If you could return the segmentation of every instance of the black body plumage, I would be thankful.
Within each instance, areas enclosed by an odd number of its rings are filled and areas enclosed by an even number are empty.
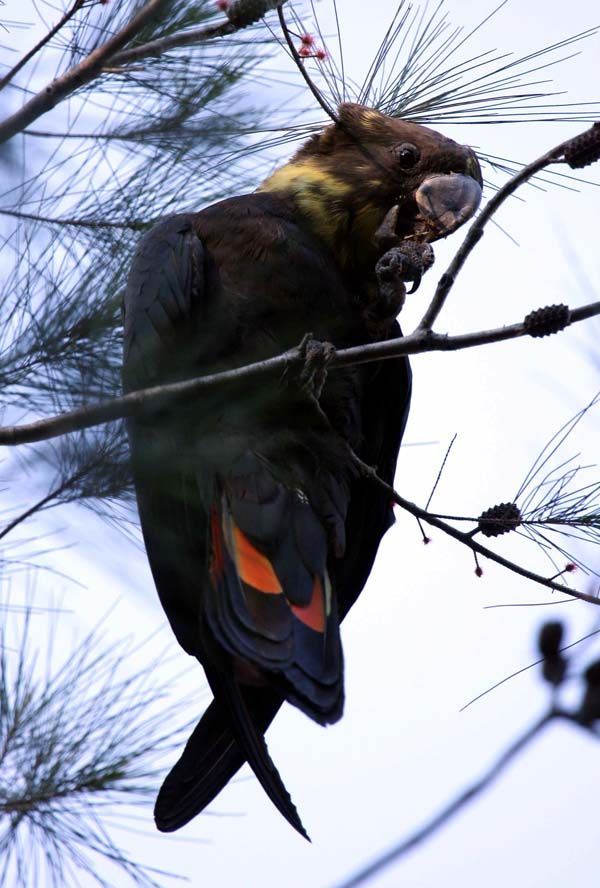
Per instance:
[[[169,832],[185,824],[211,801],[246,760],[270,797],[289,822],[305,836],[302,824],[265,746],[264,733],[285,699],[323,725],[339,719],[344,705],[343,666],[339,627],[368,578],[381,538],[394,519],[387,493],[356,472],[349,447],[392,485],[410,400],[411,376],[406,357],[338,369],[329,373],[317,406],[293,375],[258,383],[251,378],[211,389],[196,400],[179,403],[167,401],[129,422],[133,472],[145,545],[160,599],[180,645],[203,664],[214,698],[163,785],[154,810],[158,828]],[[223,201],[200,212],[167,218],[142,238],[132,265],[125,297],[124,387],[131,390],[244,365],[295,347],[307,332],[340,348],[401,334],[389,306],[378,307],[372,230],[389,208],[373,182],[373,205],[365,205],[365,189],[356,190],[327,173],[338,144],[349,178],[364,160],[359,123],[375,119],[347,106],[354,134],[325,132],[322,144],[313,140],[286,169],[284,180],[261,192]],[[439,141],[442,170],[457,204],[455,179],[472,165],[472,152],[420,127],[401,124],[432,153]],[[413,229],[426,241],[442,235],[433,229],[440,188],[433,183],[426,217],[420,217],[417,201],[404,194],[398,237]],[[428,167],[410,181],[413,192],[431,171]],[[448,202],[450,216],[465,211]],[[382,160],[374,158],[376,174],[381,177]],[[394,120],[390,140],[399,138]],[[476,188],[466,183],[470,201]]]

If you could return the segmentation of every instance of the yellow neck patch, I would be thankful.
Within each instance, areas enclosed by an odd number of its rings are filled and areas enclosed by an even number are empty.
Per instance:
[[[349,193],[349,185],[340,180],[313,160],[303,160],[289,163],[279,168],[259,186],[258,191],[277,191],[291,194],[320,193],[323,199],[337,199]]]
[[[313,160],[309,159],[290,163],[276,170],[259,188],[259,192],[276,192],[292,198],[299,212],[309,224],[311,230],[329,246],[343,267],[365,248],[370,251],[373,234],[380,221],[380,212],[370,205],[353,206],[351,184],[343,181]]]

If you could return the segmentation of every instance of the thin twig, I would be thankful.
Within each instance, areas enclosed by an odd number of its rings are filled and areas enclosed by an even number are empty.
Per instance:
[[[398,505],[418,520],[437,528],[466,546],[474,553],[493,561],[513,572],[525,578],[551,589],[598,606],[600,605],[600,598],[570,588],[553,580],[531,571],[493,551],[475,540],[470,532],[463,532],[401,496],[393,487],[380,478],[374,468],[363,462],[349,447],[352,459],[362,474],[384,489],[390,498]]]
[[[449,456],[457,437],[457,433],[455,433],[447,449],[435,481],[425,507],[428,510],[434,496],[440,481]]]
[[[217,24],[203,26],[177,33],[150,41],[139,46],[116,53],[110,60],[111,67],[120,67],[131,63],[135,63],[150,57],[158,57],[168,51],[180,47],[196,45],[207,40],[227,36],[235,32],[237,28],[229,20],[225,19]]]
[[[550,722],[559,718],[570,718],[564,712],[553,709],[536,722],[509,747],[483,776],[472,784],[422,827],[349,879],[336,887],[339,888],[354,888],[365,883],[382,870],[408,853],[439,830],[462,809],[489,787],[524,748],[543,731]]]
[[[283,372],[289,365],[303,360],[301,352],[297,347],[276,356],[229,370],[174,383],[139,390],[124,396],[27,424],[0,427],[0,445],[10,446],[50,439],[69,432],[80,430],[141,413],[173,400],[196,396],[204,391],[229,382]],[[438,351],[453,351],[521,337],[529,334],[522,322],[505,327],[454,336],[426,331],[417,331],[404,337],[342,349],[333,354],[328,364],[328,369]],[[571,310],[571,324],[600,314],[600,301]]]
[[[311,92],[319,104],[331,119],[335,123],[339,123],[339,118],[331,107],[327,102],[308,74],[301,58],[294,44],[288,29],[282,6],[279,6],[277,10],[281,28],[290,53],[297,67]]]
[[[507,682],[544,662],[544,656],[517,670],[491,685],[464,704],[458,711],[461,713]],[[559,653],[563,653],[596,636],[600,633],[600,629],[596,629],[572,642],[559,648]],[[552,602],[541,602],[537,606],[554,603]],[[566,603],[563,601],[555,603]]]
[[[11,81],[18,72],[60,31],[81,8],[86,0],[75,0],[70,9],[65,12],[57,24],[49,30],[47,34],[30,50],[22,56],[20,60],[0,79],[0,91],[4,89]]]
[[[129,229],[139,231],[143,231],[148,228],[153,224],[153,220],[143,221],[145,220],[135,219],[121,222],[103,219],[83,219],[71,217],[51,217],[38,214],[24,212],[11,209],[0,208],[0,214],[19,219],[30,221],[40,222],[50,225],[68,226],[97,229]]]
[[[389,499],[414,516],[426,540],[421,523],[424,522],[441,530],[448,535],[467,546],[474,554],[476,563],[478,566],[477,556],[480,555],[494,561],[512,572],[553,590],[562,592],[572,597],[600,607],[600,598],[570,588],[555,582],[553,578],[548,578],[533,572],[505,558],[474,540],[472,533],[460,531],[431,513],[401,496],[394,488],[380,477],[374,467],[364,462],[334,427],[316,397],[312,396],[312,400],[315,410],[332,433],[336,434],[342,446],[362,476],[376,484],[385,491]]]
[[[42,509],[55,498],[59,496],[68,486],[71,480],[71,478],[56,487],[26,510],[20,514],[6,525],[0,532],[0,540],[4,538],[18,526],[34,514]]]
[[[86,475],[89,470],[89,466],[84,466],[82,469],[65,478],[62,482],[52,489],[43,497],[31,506],[11,520],[5,527],[0,530],[0,541],[4,538],[18,526],[37,512],[42,511],[52,500],[56,500],[67,490],[72,487]]]
[[[121,30],[92,52],[83,60],[29,99],[19,110],[0,123],[0,143],[6,142],[75,91],[91,81],[100,74],[104,65],[153,19],[159,16],[163,10],[169,6],[169,0],[149,0],[130,20]]]
[[[485,225],[492,217],[504,201],[533,176],[547,166],[560,161],[565,149],[573,140],[569,139],[551,149],[523,168],[497,191],[490,199],[470,227],[464,240],[447,269],[440,279],[433,298],[419,325],[419,329],[426,330],[432,328],[462,267],[475,246],[484,234]]]

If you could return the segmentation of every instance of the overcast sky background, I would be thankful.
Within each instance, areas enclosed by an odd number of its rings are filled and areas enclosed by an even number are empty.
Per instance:
[[[551,595],[485,561],[483,578],[475,577],[472,553],[434,531],[430,546],[423,546],[414,519],[401,514],[385,539],[368,585],[343,627],[347,701],[343,721],[325,731],[289,706],[281,712],[268,735],[269,747],[313,841],[309,846],[281,818],[253,778],[235,781],[216,800],[212,812],[237,816],[200,816],[174,839],[155,834],[127,839],[128,847],[143,860],[189,876],[192,885],[225,888],[330,888],[422,823],[486,768],[543,709],[548,697],[535,669],[520,675],[461,713],[460,708],[479,692],[535,659],[536,627],[549,616],[565,618],[571,641],[596,627],[600,612],[582,603],[486,610],[486,605],[552,601]],[[438,511],[473,515],[514,495],[529,466],[548,438],[598,391],[597,325],[589,322],[550,339],[511,342],[452,354],[414,357],[414,396],[406,443],[437,442],[402,449],[396,486],[403,495],[424,505],[451,437],[458,436],[433,504]],[[370,884],[375,888],[446,885],[533,888],[598,886],[600,747],[586,734],[556,725],[513,765],[503,779],[432,839]],[[575,191],[526,189],[496,216],[518,245],[492,225],[469,261],[439,322],[439,330],[463,332],[516,322],[533,308],[560,301],[575,306],[599,298],[600,187],[581,186]],[[56,580],[45,582],[44,595],[64,595],[64,604],[78,612],[68,631],[83,632],[118,599],[108,635],[141,639],[163,622],[143,552],[106,525],[72,510],[54,518],[69,548],[69,572],[87,586],[80,590]],[[563,4],[553,0],[512,0],[472,43],[470,52],[497,48],[520,55],[600,23],[600,12],[591,0]],[[440,127],[446,133],[477,148],[525,162],[585,127],[567,123],[490,127]],[[358,81],[395,7],[389,0],[339,0],[347,67]],[[572,101],[599,100],[600,36],[581,44],[581,55],[552,70],[551,75]],[[402,313],[405,331],[417,322],[437,280],[463,235],[435,247],[436,265]],[[595,461],[598,450],[600,417],[597,411],[571,441],[564,456],[581,450],[583,464]],[[551,570],[535,547],[508,538],[498,548],[546,574]],[[471,26],[493,6],[446,0],[452,23]],[[196,692],[200,713],[205,686],[199,669],[191,669],[180,681],[180,693]],[[189,661],[172,643],[178,669]],[[583,176],[600,184],[600,175],[592,168]],[[317,6],[325,21],[329,9],[325,0]]]

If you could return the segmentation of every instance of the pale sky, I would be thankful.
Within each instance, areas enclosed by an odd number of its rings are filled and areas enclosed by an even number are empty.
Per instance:
[[[179,833],[182,842],[149,831],[150,838],[130,837],[126,843],[139,858],[190,877],[191,885],[206,888],[331,888],[422,823],[482,772],[543,709],[548,697],[535,669],[513,679],[461,714],[460,707],[493,683],[536,658],[535,631],[543,619],[560,616],[569,623],[569,641],[593,629],[600,612],[583,603],[484,610],[489,604],[551,601],[551,595],[485,561],[483,579],[475,577],[472,553],[434,531],[432,545],[423,546],[414,519],[399,513],[397,523],[385,538],[370,581],[343,627],[347,702],[343,721],[325,731],[290,706],[281,711],[268,735],[269,749],[313,839],[309,846],[283,821],[252,776],[227,787],[211,810],[240,816],[201,816]],[[414,357],[414,399],[405,442],[438,442],[402,450],[396,484],[402,494],[424,505],[450,438],[459,434],[433,505],[440,512],[473,514],[513,496],[530,464],[550,436],[600,389],[593,359],[598,326],[590,322],[550,339],[518,341],[452,354]],[[428,842],[370,884],[375,888],[458,886],[462,888],[561,888],[598,886],[600,747],[587,734],[555,726],[513,765],[501,781]],[[600,188],[581,185],[579,191],[526,189],[496,216],[520,246],[492,225],[467,265],[440,320],[439,331],[463,332],[516,322],[532,309],[559,301],[575,305],[598,299]],[[88,589],[54,588],[88,627],[117,597],[120,601],[111,630],[116,639],[125,629],[141,639],[163,621],[143,554],[95,519],[85,519],[82,539],[77,509],[56,518],[75,547],[69,551],[70,568]],[[498,49],[522,54],[600,23],[596,4],[586,0],[566,4],[553,0],[513,0],[473,43],[473,50]],[[585,126],[576,123],[440,129],[488,152],[526,162]],[[388,0],[339,0],[348,65],[369,56],[395,6]],[[573,101],[598,99],[600,36],[581,44],[582,54],[549,73]],[[418,320],[462,233],[435,248],[436,264],[402,314],[405,331]],[[564,454],[582,451],[581,462],[593,462],[598,451],[600,418],[596,412]],[[535,547],[508,539],[496,548],[545,573],[551,572]],[[469,26],[494,6],[447,0],[451,21]],[[199,698],[204,684],[199,668],[180,680],[182,693],[197,685]],[[592,168],[583,177],[600,184],[600,173]],[[182,652],[177,663],[183,669],[189,660]]]

